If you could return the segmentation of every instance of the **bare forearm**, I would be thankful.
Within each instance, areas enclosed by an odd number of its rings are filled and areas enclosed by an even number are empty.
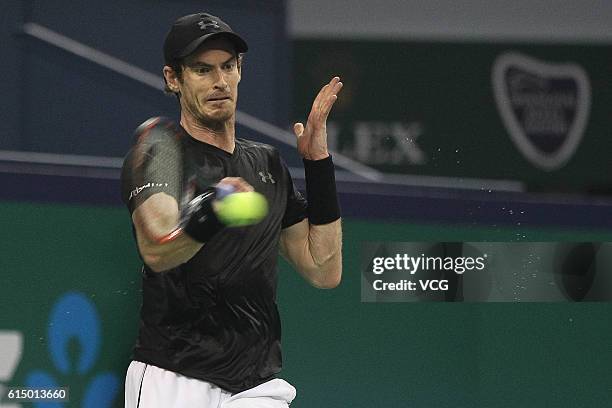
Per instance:
[[[152,270],[159,272],[170,269],[186,262],[198,252],[203,245],[183,233],[179,233],[174,239],[162,243],[162,238],[166,237],[177,228],[179,213],[178,206],[175,200],[170,196],[160,193],[151,197],[135,210],[132,218],[134,223],[139,250],[144,261]]]
[[[334,263],[334,261],[341,258],[341,245],[342,241],[341,220],[339,219],[331,223],[323,225],[309,225],[309,233],[308,235],[309,249],[314,264],[318,267],[324,267]]]
[[[156,272],[160,272],[171,269],[184,263],[190,259],[199,251],[203,244],[195,241],[185,234],[182,234],[172,241],[161,244],[152,242],[143,237],[138,237],[138,245],[144,261],[150,268]]]
[[[332,288],[337,286],[341,280],[342,268],[342,239],[341,220],[339,219],[329,224],[309,226],[309,250],[315,267],[310,271],[318,287],[325,288]]]
[[[289,228],[285,229],[281,235],[281,253],[309,283],[318,288],[333,288],[339,284],[342,272],[342,241],[341,220],[339,219],[331,223],[322,225],[311,225],[307,219]]]

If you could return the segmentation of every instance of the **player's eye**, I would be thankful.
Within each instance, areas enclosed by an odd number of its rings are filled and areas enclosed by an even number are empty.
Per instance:
[[[192,69],[196,74],[201,75],[211,72],[211,67],[199,66],[197,67],[192,67]]]
[[[235,66],[235,62],[232,61],[227,63],[223,65],[224,70],[229,71],[233,70],[233,69]]]

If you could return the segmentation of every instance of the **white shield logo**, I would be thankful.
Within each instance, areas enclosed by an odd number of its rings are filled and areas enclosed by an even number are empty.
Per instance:
[[[556,170],[561,167],[572,157],[584,134],[590,108],[591,98],[590,84],[586,73],[582,67],[571,63],[556,64],[546,63],[515,52],[509,52],[499,55],[493,65],[492,80],[496,103],[503,122],[513,141],[524,156],[534,165],[548,171]]]

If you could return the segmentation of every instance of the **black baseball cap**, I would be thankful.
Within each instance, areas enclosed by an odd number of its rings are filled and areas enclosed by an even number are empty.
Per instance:
[[[215,37],[224,37],[231,41],[238,53],[245,53],[248,49],[247,43],[237,34],[233,31],[229,25],[216,16],[206,13],[198,13],[184,16],[177,19],[172,26],[166,37],[164,44],[164,57],[167,64],[187,56],[193,52],[206,40]]]

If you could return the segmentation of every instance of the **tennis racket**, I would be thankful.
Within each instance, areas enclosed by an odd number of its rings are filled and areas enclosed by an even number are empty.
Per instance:
[[[132,150],[131,176],[136,189],[132,191],[130,199],[135,200],[134,209],[152,195],[159,192],[163,192],[175,198],[181,212],[178,225],[169,233],[156,239],[157,243],[161,244],[173,241],[182,234],[182,228],[187,221],[183,210],[188,202],[194,198],[196,187],[194,179],[184,181],[183,160],[184,155],[181,131],[175,122],[165,117],[153,117],[142,123],[135,131],[135,143]]]

